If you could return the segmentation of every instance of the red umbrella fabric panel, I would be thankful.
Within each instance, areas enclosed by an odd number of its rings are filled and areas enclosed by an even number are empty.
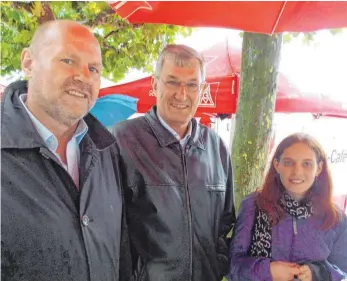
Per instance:
[[[206,62],[206,68],[207,82],[209,86],[206,91],[202,94],[197,112],[197,116],[201,116],[206,113],[211,114],[232,114],[236,112],[237,98],[239,91],[239,79],[241,68],[241,49],[230,48],[227,39],[202,52]],[[341,103],[334,101],[329,98],[320,95],[304,93],[298,89],[284,74],[279,73],[278,89],[276,99],[276,104],[275,108],[276,112],[295,113],[309,113],[339,115],[347,115],[347,108]],[[151,77],[145,78],[128,83],[105,88],[100,90],[100,96],[116,93],[128,95],[139,99],[137,106],[138,113],[145,113],[157,102],[151,90]]]
[[[307,32],[325,29],[347,27],[347,1],[108,1],[111,7],[122,17],[127,19],[132,23],[152,23],[171,24],[195,27],[220,27],[236,29],[252,32],[271,34],[284,31],[297,32],[303,31]]]

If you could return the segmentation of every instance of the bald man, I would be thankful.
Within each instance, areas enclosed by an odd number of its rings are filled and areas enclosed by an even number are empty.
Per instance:
[[[76,281],[104,281],[129,280],[130,265],[122,190],[118,173],[118,153],[115,149],[115,139],[93,116],[88,113],[95,103],[99,91],[102,66],[101,51],[98,41],[86,27],[71,21],[52,21],[40,26],[34,36],[30,47],[23,50],[21,57],[21,66],[28,80],[13,83],[6,88],[1,101],[1,260],[1,280]]]

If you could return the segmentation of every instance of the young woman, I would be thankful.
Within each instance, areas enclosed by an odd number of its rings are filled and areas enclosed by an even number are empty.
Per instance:
[[[250,195],[242,202],[233,235],[230,253],[230,271],[227,277],[229,281],[289,281],[293,280],[310,281],[340,281],[347,277],[347,216],[333,204],[332,191],[333,187],[325,153],[319,143],[310,136],[302,134],[294,134],[284,139],[279,145],[274,155],[271,166],[267,174],[261,190]]]

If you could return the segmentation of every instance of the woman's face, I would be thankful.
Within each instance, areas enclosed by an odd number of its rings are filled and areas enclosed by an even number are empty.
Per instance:
[[[292,145],[284,150],[281,156],[279,162],[276,158],[273,163],[275,169],[279,175],[282,183],[288,194],[290,194],[294,199],[299,200],[303,199],[310,188],[313,184],[317,176],[321,173],[323,164],[322,162],[318,163],[317,157],[315,153],[307,144],[299,142]]]

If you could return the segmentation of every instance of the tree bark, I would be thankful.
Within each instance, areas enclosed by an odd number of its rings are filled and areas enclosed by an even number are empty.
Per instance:
[[[236,115],[236,123],[232,148],[232,158],[234,173],[236,210],[238,211],[241,201],[250,193],[260,187],[263,177],[267,162],[269,147],[272,131],[272,123],[274,112],[277,88],[277,82],[280,54],[282,43],[282,34],[269,35],[249,33],[245,32],[243,38],[241,75],[240,92],[238,99]]]

